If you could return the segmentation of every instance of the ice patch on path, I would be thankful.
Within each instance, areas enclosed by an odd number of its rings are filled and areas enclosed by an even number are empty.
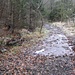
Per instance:
[[[45,50],[44,49],[34,52],[37,53],[37,54],[43,52]]]
[[[68,45],[68,41],[67,37],[63,34],[53,34],[52,36],[48,36],[47,38],[43,40],[43,45],[42,43],[41,48],[39,45],[36,49],[38,51],[34,52],[37,54],[48,55],[52,56],[50,55],[56,56],[60,56],[73,54],[73,52],[71,48],[72,47]],[[38,50],[40,48],[39,47],[42,49]]]

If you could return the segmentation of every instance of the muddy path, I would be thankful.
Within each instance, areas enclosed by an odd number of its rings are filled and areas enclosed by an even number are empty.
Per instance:
[[[0,59],[0,75],[75,75],[75,55],[72,49],[71,50],[71,46],[68,43],[69,40],[68,39],[65,35],[65,34],[60,27],[55,26],[53,25],[45,24],[44,29],[45,27],[48,31],[47,35],[36,44],[30,48],[25,49],[23,48],[22,48],[20,53],[15,55],[10,54],[6,56],[4,56],[1,58]]]

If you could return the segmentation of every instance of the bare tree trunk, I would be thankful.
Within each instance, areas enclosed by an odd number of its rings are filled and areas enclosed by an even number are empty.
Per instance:
[[[0,11],[1,15],[0,13],[0,20],[2,17],[3,12],[5,5],[4,0],[1,2],[1,7]]]
[[[43,20],[43,17],[39,9],[35,9],[35,10],[39,15],[41,18],[42,23],[40,29],[40,34],[41,32],[44,24]]]
[[[11,25],[10,23],[11,27],[11,33],[14,33],[14,15],[15,17],[14,12],[14,6],[12,2],[12,0],[10,0],[11,7],[11,11],[10,15],[11,17]]]
[[[31,14],[31,1],[30,4],[30,20],[29,18],[30,22],[29,20],[30,24],[29,22],[30,25],[29,30],[32,30],[32,25]]]
[[[40,11],[40,10],[37,9],[36,11],[38,12],[40,17],[41,17],[42,24],[40,28],[40,34],[41,32],[44,24],[43,21],[43,17]]]

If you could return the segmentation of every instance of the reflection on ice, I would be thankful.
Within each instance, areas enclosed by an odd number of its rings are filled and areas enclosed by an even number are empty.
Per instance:
[[[43,49],[39,51],[34,52],[36,53],[40,53],[44,51],[46,49]]]

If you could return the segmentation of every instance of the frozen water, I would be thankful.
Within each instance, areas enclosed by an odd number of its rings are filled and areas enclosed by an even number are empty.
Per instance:
[[[52,36],[48,36],[46,39],[45,38],[41,47],[43,48],[39,50],[38,50],[35,52],[36,54],[49,55],[59,56],[68,55],[72,54],[73,52],[71,48],[68,44],[68,40],[66,36],[63,34],[54,34]],[[37,50],[39,48],[38,46]]]
[[[46,49],[43,49],[39,51],[34,52],[36,53],[37,53],[37,54],[42,52]]]

